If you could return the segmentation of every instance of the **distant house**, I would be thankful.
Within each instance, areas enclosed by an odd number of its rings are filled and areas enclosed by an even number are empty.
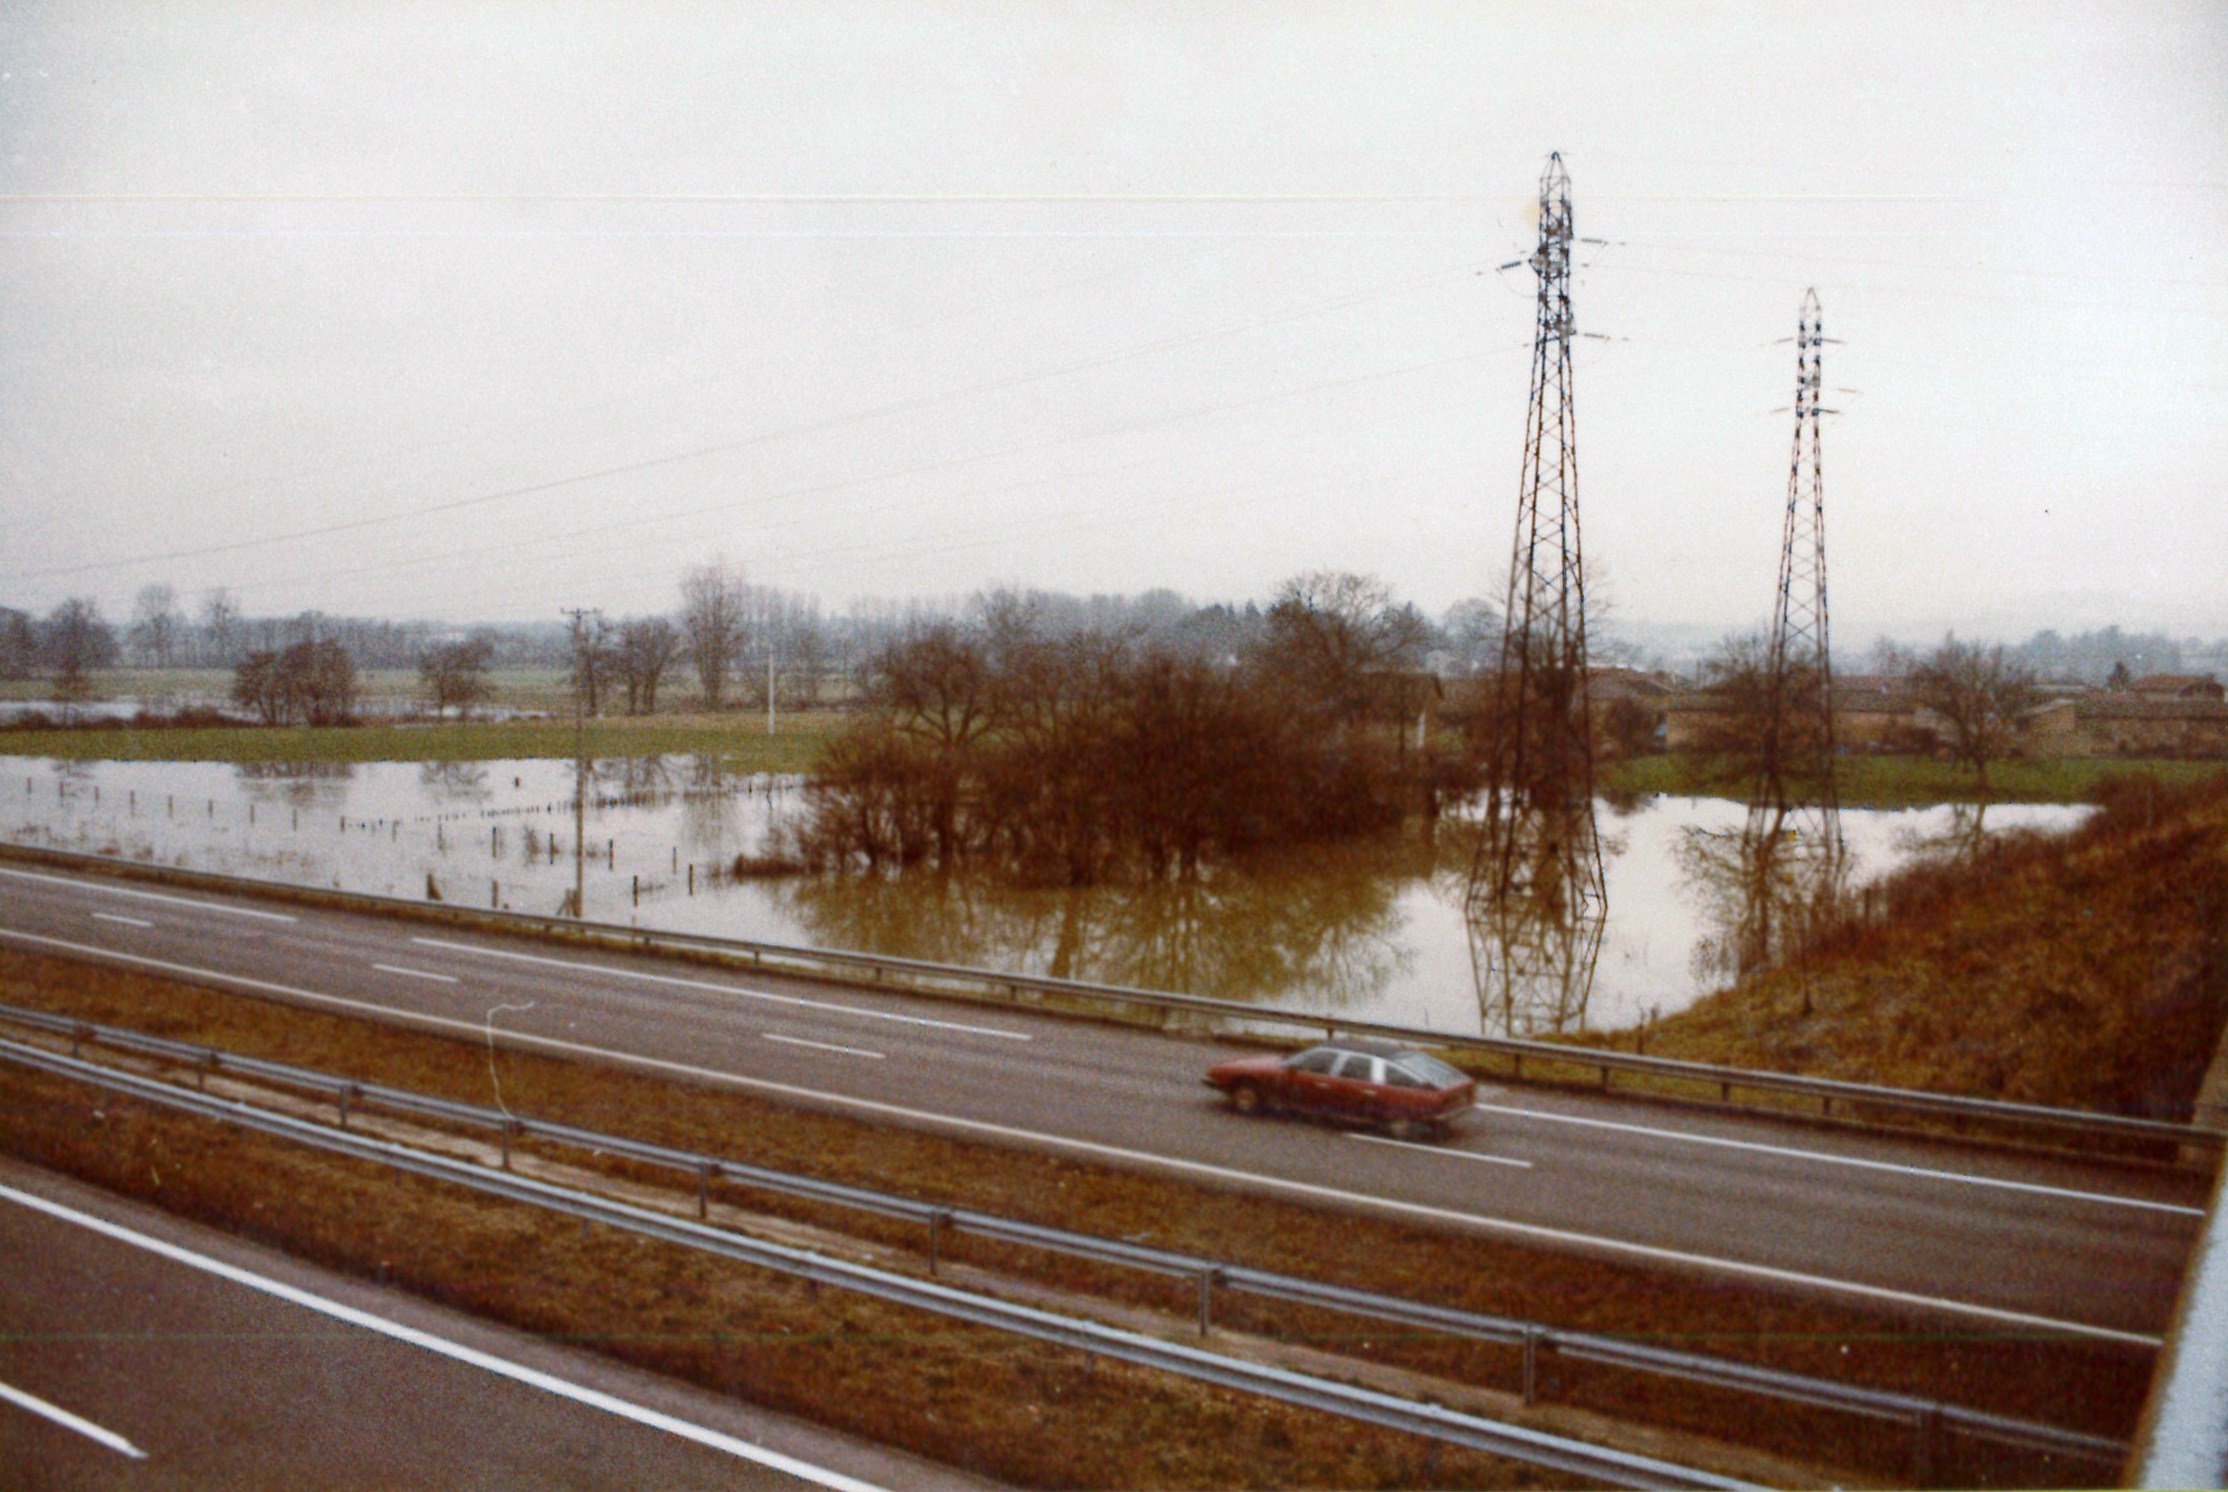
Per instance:
[[[2228,757],[2228,708],[2221,686],[2204,677],[2157,676],[2176,680],[2172,686],[2144,689],[2152,680],[2138,681],[2125,690],[2094,692],[2046,702],[2029,711],[2023,719],[2023,744],[2032,755],[2076,757],[2156,757],[2201,758]]]
[[[2141,697],[2221,701],[2228,696],[2228,690],[2210,674],[2159,674],[2136,678],[2127,685],[2127,692]]]
[[[1677,683],[1667,678],[1622,666],[1590,669],[1587,683],[1590,715],[1596,732],[1623,732],[1636,716],[1646,721],[1644,739],[1618,749],[1629,750],[1654,750],[1667,741],[1669,706],[1679,693]],[[1611,711],[1616,711],[1624,717],[1621,722]]]
[[[1878,675],[1836,675],[1832,688],[1835,745],[1840,751],[1877,752],[1926,749],[1931,743],[1939,723],[1903,688],[1900,680]],[[1672,752],[1700,750],[1718,734],[1717,723],[1729,710],[1724,699],[1706,690],[1686,690],[1666,701],[1666,748]]]

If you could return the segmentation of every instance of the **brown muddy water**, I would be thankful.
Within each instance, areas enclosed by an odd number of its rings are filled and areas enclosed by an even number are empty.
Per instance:
[[[76,762],[0,756],[0,836],[9,841],[307,885],[555,915],[580,873],[590,920],[773,942],[846,949],[1165,990],[1465,1034],[1626,1028],[1688,1004],[1719,982],[1708,955],[1724,939],[1723,906],[1682,867],[1681,845],[1739,832],[1742,807],[1722,800],[1661,796],[1598,808],[1607,866],[1608,914],[1589,990],[1551,1012],[1516,1012],[1481,997],[1463,903],[1469,851],[1457,825],[1430,842],[1411,836],[1310,851],[1180,884],[1076,890],[1014,887],[984,875],[735,878],[736,855],[762,852],[775,825],[802,806],[797,780],[727,774],[709,757],[626,758],[593,763],[583,833],[575,842],[571,762],[523,759],[467,763],[271,764]],[[1853,886],[1956,841],[1970,828],[1970,810],[1844,810]],[[2071,827],[2085,808],[1999,804],[1986,813],[1987,829]]]

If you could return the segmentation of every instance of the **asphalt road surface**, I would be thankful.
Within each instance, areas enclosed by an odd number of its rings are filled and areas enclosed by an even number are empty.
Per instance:
[[[1200,1076],[1236,1046],[995,1008],[898,996],[387,919],[17,867],[0,867],[0,940],[28,950],[97,958],[319,1008],[476,1035],[492,1024],[509,1041],[554,1054],[619,1062],[829,1109],[1163,1171],[1196,1181],[1889,1307],[1940,1328],[1986,1333],[2050,1330],[2145,1344],[2164,1332],[2210,1186],[2197,1176],[1702,1112],[1618,1097],[1492,1087],[1450,1143],[1403,1145],[1366,1132],[1230,1114]]]
[[[0,1165],[0,1487],[128,1488],[221,1486],[852,1489],[984,1487],[954,1472],[317,1269],[29,1167]]]

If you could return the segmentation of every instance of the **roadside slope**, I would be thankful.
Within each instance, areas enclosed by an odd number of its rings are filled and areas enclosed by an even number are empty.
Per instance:
[[[2186,1121],[2228,1015],[2228,773],[2176,788],[2137,777],[2103,785],[2099,812],[2071,834],[1987,840],[1977,852],[1912,867],[1877,889],[1873,918],[1845,923],[1788,965],[1749,978],[1653,1025],[1645,1038],[1649,1054],[2048,1105]]]

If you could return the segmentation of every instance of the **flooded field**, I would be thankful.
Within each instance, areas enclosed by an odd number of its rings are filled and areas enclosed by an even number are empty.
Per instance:
[[[851,949],[1190,993],[1470,1034],[1503,1026],[1480,1001],[1462,898],[1469,860],[1455,833],[1317,850],[1191,883],[1070,890],[1013,887],[982,876],[737,878],[735,858],[764,852],[773,827],[802,803],[795,779],[730,775],[703,756],[596,761],[576,837],[572,764],[547,760],[411,764],[84,763],[0,756],[0,833],[9,841],[308,885],[556,915],[579,880],[590,920],[768,941]],[[1681,845],[1740,829],[1742,808],[1722,800],[1658,797],[1627,806],[1599,805],[1610,908],[1588,997],[1556,1018],[1566,1028],[1618,1029],[1688,1004],[1716,982],[1706,965],[1720,910],[1682,867]],[[1968,811],[1843,811],[1855,884],[1969,831]],[[1987,811],[1988,829],[2070,827],[2083,808],[1997,805]]]

